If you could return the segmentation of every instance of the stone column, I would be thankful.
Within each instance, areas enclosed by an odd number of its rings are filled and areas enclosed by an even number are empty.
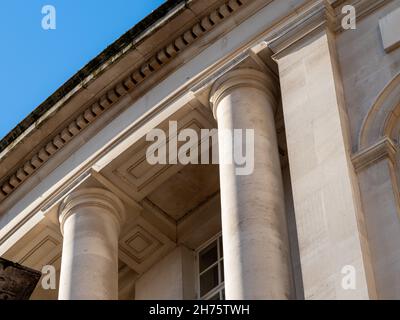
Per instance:
[[[118,198],[108,191],[101,189],[90,188],[76,191],[69,195],[62,204],[59,211],[59,219],[62,232],[64,236],[60,279],[59,300],[118,300],[118,241],[121,224],[124,220],[124,206]]]
[[[225,280],[226,299],[288,299],[290,294],[288,243],[282,178],[274,118],[276,107],[276,87],[271,77],[259,71],[251,69],[237,69],[221,77],[215,84],[212,90],[210,99],[214,115],[218,122],[222,227],[224,251]],[[240,166],[234,161],[230,165],[232,154],[232,137],[224,132],[235,129],[254,129],[254,171],[246,175],[238,175]],[[233,145],[237,148],[239,142],[235,140]]]
[[[359,191],[357,181],[350,157],[350,144],[346,109],[338,63],[336,59],[335,36],[329,29],[323,27],[301,37],[292,37],[299,40],[287,47],[287,35],[283,36],[282,45],[276,39],[269,44],[275,53],[274,59],[278,62],[290,169],[305,297],[307,299],[367,299],[375,297],[375,287],[364,220],[359,199]],[[347,280],[352,278],[351,287],[347,287]]]

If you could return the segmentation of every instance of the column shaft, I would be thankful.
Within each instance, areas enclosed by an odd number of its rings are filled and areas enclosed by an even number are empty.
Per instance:
[[[225,287],[227,299],[289,299],[290,291],[288,260],[288,243],[284,201],[283,187],[274,118],[275,103],[272,83],[263,73],[253,70],[239,69],[225,76],[215,84],[211,100],[219,131],[220,177],[222,220],[225,269]],[[254,171],[248,175],[238,175],[236,163],[229,164],[232,151],[230,147],[229,135],[221,134],[227,129],[254,129]],[[234,141],[235,148],[239,141]]]
[[[113,195],[107,191],[100,189],[88,189],[75,192],[66,199],[60,210],[60,220],[62,231],[64,236],[62,258],[59,295],[59,300],[118,300],[118,240],[123,211],[122,203]]]

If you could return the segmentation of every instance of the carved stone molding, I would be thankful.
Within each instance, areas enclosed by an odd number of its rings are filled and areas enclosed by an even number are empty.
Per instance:
[[[341,26],[341,22],[343,15],[341,10],[344,5],[351,5],[355,7],[356,17],[359,20],[385,4],[393,0],[352,0],[348,1],[342,0],[337,1],[317,0],[315,1],[310,1],[278,25],[270,35],[265,39],[269,47],[273,52],[276,60],[288,49],[294,45],[299,43],[300,40],[304,40],[315,32],[325,29],[334,32],[340,32],[344,31]]]
[[[268,46],[275,55],[274,58],[279,58],[282,53],[300,40],[305,38],[317,30],[325,28],[332,30],[335,29],[335,11],[326,0],[317,0],[319,1],[310,2],[301,8],[294,14],[280,24],[265,40],[268,44]]]
[[[59,218],[61,229],[62,234],[65,222],[71,214],[75,213],[78,208],[90,206],[91,207],[99,207],[104,209],[115,217],[118,225],[120,228],[126,217],[124,205],[119,198],[112,193],[104,189],[96,188],[89,188],[75,191],[66,197],[60,206],[59,211]]]
[[[213,112],[214,118],[216,118],[216,108],[220,100],[234,88],[243,87],[251,87],[259,89],[267,94],[270,99],[275,102],[272,104],[276,107],[279,93],[277,84],[275,83],[272,75],[270,76],[263,72],[254,69],[244,68],[239,68],[225,74],[215,82],[211,90],[210,97],[210,105]]]
[[[131,74],[105,93],[72,121],[62,128],[51,140],[46,142],[43,146],[32,158],[27,160],[24,164],[7,177],[0,182],[0,202],[8,196],[29,177],[48,161],[53,155],[61,149],[76,136],[86,128],[123,97],[136,88],[144,81],[168,63],[198,39],[213,29],[222,22],[232,15],[250,0],[230,0],[203,17],[163,48],[157,52],[139,67],[130,73]]]
[[[139,67],[134,70],[124,79],[105,92],[101,97],[92,103],[74,119],[65,125],[47,141],[45,141],[37,152],[7,176],[3,177],[0,182],[0,202],[6,198],[50,159],[56,153],[115,104],[176,57],[192,44],[238,11],[242,7],[246,5],[251,0],[229,0],[219,7],[205,15],[184,32],[178,36],[166,46],[156,52]],[[363,17],[392,0],[365,0],[337,1],[317,0],[308,2],[304,6],[298,9],[278,24],[265,39],[270,49],[275,53],[275,57],[280,53],[319,28],[326,26],[337,32],[341,15],[340,7],[345,4],[351,4],[355,6],[358,19]]]
[[[336,16],[340,18],[341,12],[341,8],[345,5],[350,5],[355,6],[357,19],[359,20],[370,14],[377,9],[382,6],[387,4],[394,0],[336,0],[332,5],[336,12]],[[339,20],[336,24],[336,32],[344,31],[340,27]]]
[[[354,165],[356,171],[359,172],[367,168],[377,162],[387,157],[394,164],[396,160],[396,155],[398,148],[394,142],[388,137],[384,137],[384,138],[375,144],[358,152],[352,157],[352,161]]]
[[[139,274],[143,273],[151,267],[156,262],[173,249],[175,245],[172,241],[161,232],[143,219],[139,218],[126,225],[120,240],[119,247],[119,258],[132,269]]]
[[[358,142],[358,149],[364,149],[386,136],[392,139],[396,139],[399,135],[399,130],[396,124],[399,122],[400,100],[400,73],[393,77],[378,95],[363,121],[359,135]]]

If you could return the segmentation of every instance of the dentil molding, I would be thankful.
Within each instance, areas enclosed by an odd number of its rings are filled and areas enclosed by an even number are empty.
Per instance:
[[[197,40],[213,29],[235,13],[242,7],[248,4],[252,0],[229,0],[222,5],[200,19],[184,32],[155,54],[139,67],[132,71],[129,76],[121,81],[103,95],[71,121],[60,129],[50,140],[45,142],[38,152],[28,159],[17,169],[0,181],[0,202],[10,195],[26,180],[32,175],[69,142],[125,96],[131,92],[168,63]],[[350,4],[355,6],[358,19],[363,17],[392,0],[353,0],[349,1],[311,0],[286,18],[275,27],[265,40],[277,58],[283,51],[316,30],[325,27],[337,32],[339,31],[340,11],[341,5]]]
[[[73,120],[65,126],[32,157],[10,175],[0,182],[0,202],[8,196],[29,177],[41,167],[56,153],[81,132],[130,92],[131,92],[148,78],[159,70],[168,63],[198,39],[213,29],[235,13],[242,7],[251,1],[249,0],[230,0],[206,15],[193,24],[189,29],[178,36],[167,45],[156,53],[138,68],[132,71],[130,75],[121,81],[103,95],[89,107]]]

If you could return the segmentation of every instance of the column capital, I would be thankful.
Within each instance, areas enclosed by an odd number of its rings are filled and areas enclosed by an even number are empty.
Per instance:
[[[233,90],[242,87],[256,88],[265,93],[273,103],[272,104],[276,109],[278,93],[278,88],[272,76],[258,70],[249,68],[240,68],[228,72],[215,81],[212,87],[209,100],[211,109],[216,120],[216,109],[221,99],[222,99]]]
[[[61,231],[63,233],[64,224],[68,217],[75,212],[78,208],[92,207],[96,207],[104,209],[115,217],[118,222],[119,227],[125,220],[125,209],[124,205],[120,199],[111,192],[107,190],[99,188],[87,188],[75,191],[70,194],[64,199],[59,208],[59,212],[58,213]]]

